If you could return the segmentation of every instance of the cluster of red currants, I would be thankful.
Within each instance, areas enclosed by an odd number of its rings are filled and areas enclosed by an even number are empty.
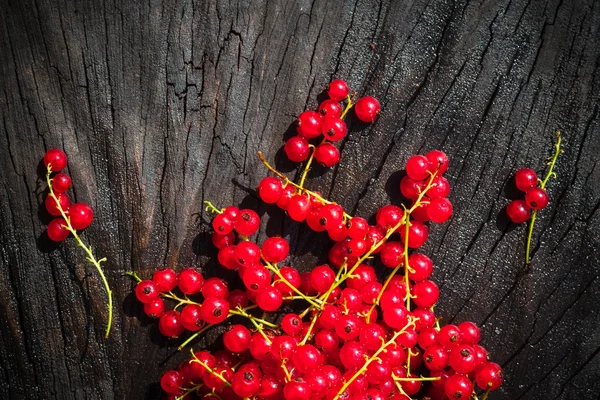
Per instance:
[[[289,159],[294,162],[301,162],[307,159],[311,152],[311,147],[314,148],[313,158],[325,167],[330,167],[338,163],[340,159],[340,153],[338,149],[333,143],[341,140],[347,135],[347,128],[344,118],[348,110],[353,106],[349,94],[349,88],[346,82],[340,79],[332,81],[329,85],[328,94],[329,98],[320,104],[317,111],[308,110],[300,114],[296,122],[298,135],[289,139],[284,146],[284,151]],[[366,96],[359,99],[354,107],[357,118],[364,122],[374,122],[380,110],[380,104],[376,99],[370,96]],[[323,136],[321,143],[316,146],[309,144],[309,140],[317,138]],[[340,102],[347,99],[346,107],[343,111]]]
[[[515,173],[515,182],[517,187],[520,191],[525,192],[525,200],[514,200],[509,203],[506,208],[506,212],[512,222],[519,224],[523,223],[530,219],[532,209],[537,211],[547,207],[549,200],[549,196],[544,188],[538,187],[539,179],[535,171],[528,168],[522,168]]]
[[[78,203],[72,204],[66,192],[72,184],[71,176],[61,171],[67,166],[67,156],[62,150],[54,148],[47,151],[44,157],[44,163],[49,174],[59,172],[51,177],[50,192],[45,200],[45,208],[51,215],[59,217],[54,219],[48,224],[47,231],[48,237],[55,242],[60,242],[64,240],[68,237],[70,232],[69,227],[75,230],[81,230],[87,228],[91,223],[93,219],[93,212],[90,206],[84,203]]]
[[[401,180],[400,193],[410,201],[407,206],[385,205],[377,211],[374,226],[365,219],[347,214],[341,206],[325,199],[318,193],[292,182],[261,159],[267,168],[278,177],[264,177],[256,190],[264,203],[277,204],[295,222],[306,222],[314,232],[326,232],[333,242],[328,254],[329,262],[302,273],[292,266],[283,264],[290,252],[289,243],[282,237],[269,237],[260,245],[249,239],[260,227],[260,217],[252,210],[230,206],[220,210],[209,204],[214,213],[212,242],[218,249],[218,261],[225,269],[237,271],[245,289],[229,290],[226,283],[216,277],[205,280],[198,271],[186,267],[179,275],[169,269],[155,271],[152,280],[139,281],[135,293],[149,316],[160,318],[159,329],[166,336],[177,337],[187,330],[196,332],[180,348],[208,328],[232,316],[244,317],[251,324],[230,324],[221,338],[224,349],[217,352],[196,351],[175,370],[168,371],[161,377],[161,386],[170,398],[181,399],[194,393],[201,397],[217,395],[220,399],[293,400],[325,399],[376,400],[406,400],[418,394],[434,400],[467,400],[475,394],[475,383],[485,394],[498,388],[504,379],[500,366],[488,360],[487,351],[479,344],[480,330],[473,322],[441,326],[433,310],[439,298],[439,288],[430,278],[434,268],[432,260],[423,253],[412,252],[427,241],[429,229],[426,222],[443,223],[452,215],[452,205],[447,198],[451,187],[442,174],[448,169],[448,157],[441,151],[435,150],[426,154],[410,157],[406,164],[406,176]],[[305,301],[307,308],[275,318],[266,313],[281,311],[282,305],[295,300]],[[347,85],[334,80],[328,89],[332,101],[337,102],[347,96]],[[379,280],[372,262],[374,254],[390,272],[386,279]],[[306,140],[307,118],[300,116],[298,138]],[[164,312],[163,297],[178,301],[174,311]],[[334,105],[322,105],[320,114],[327,116]],[[201,292],[204,299],[200,304],[189,297]],[[310,145],[304,161],[312,149],[316,159],[317,147]],[[173,292],[177,285],[184,296],[180,297]],[[321,126],[318,131],[331,141]]]

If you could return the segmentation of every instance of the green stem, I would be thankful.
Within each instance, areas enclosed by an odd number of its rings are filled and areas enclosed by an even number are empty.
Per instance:
[[[340,117],[340,119],[344,119],[347,113],[353,106],[352,100],[350,96],[348,94],[347,97],[347,104],[345,108]]]
[[[311,149],[311,154],[306,164],[303,172],[301,178],[299,185],[300,188],[303,189],[304,182],[306,177],[314,158],[315,150],[315,146],[313,145],[308,145]],[[322,140],[325,141],[325,139]]]
[[[205,211],[208,212],[217,213],[215,214],[220,214],[224,211],[222,210],[217,208],[209,201],[204,201],[204,202],[206,205]]]
[[[563,152],[560,147],[561,145],[561,133],[557,130],[557,140],[554,146],[556,150],[548,163],[549,167],[550,167],[544,180],[541,182],[540,187],[544,189],[549,180],[552,176],[556,177],[556,175],[553,171],[557,160],[559,155]],[[530,264],[530,254],[532,238],[533,230],[536,218],[537,213],[538,212],[534,210],[532,214],[531,220],[529,228],[527,240],[526,255],[526,264]]]
[[[299,345],[301,346],[305,344],[310,336],[310,335],[315,324],[318,316],[320,314],[316,313],[315,314],[312,319],[311,323],[307,331],[305,336]]]
[[[387,287],[402,265],[403,264],[399,264],[398,266],[394,268],[384,283],[375,301],[371,307],[367,316],[367,324],[370,323],[370,317],[376,306],[379,305],[380,300],[383,294]]]
[[[302,293],[301,291],[294,286],[280,273],[279,269],[274,266],[270,263],[265,260],[266,265],[264,266],[275,274],[276,274],[279,280],[280,280],[284,283],[297,294],[312,305],[318,308],[322,307],[316,302]]]
[[[76,240],[79,246],[84,250],[87,255],[87,259],[97,270],[101,278],[107,294],[108,300],[107,309],[108,307],[108,316],[107,327],[105,333],[105,338],[108,338],[112,324],[112,293],[105,275],[100,264],[106,261],[106,258],[102,258],[98,260],[94,257],[91,246],[85,245],[71,224],[70,219],[66,214],[65,210],[61,206],[54,192],[50,176],[52,172],[50,164],[47,167],[46,181],[49,189],[49,195],[55,200],[56,206],[67,225],[62,227],[67,229],[73,236]]]
[[[262,324],[271,328],[278,328],[278,325],[272,323],[263,319],[255,317],[245,312],[244,309],[239,309],[235,310],[230,310],[229,313],[231,315],[237,315],[242,316],[247,318],[251,321],[257,321]]]

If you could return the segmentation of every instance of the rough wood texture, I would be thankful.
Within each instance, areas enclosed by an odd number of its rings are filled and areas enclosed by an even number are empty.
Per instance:
[[[455,215],[449,223],[433,227],[425,249],[439,267],[434,276],[443,291],[437,310],[449,321],[473,320],[483,326],[484,343],[506,370],[507,384],[490,399],[593,399],[600,390],[599,268],[600,144],[600,2],[592,0],[561,0],[249,1],[244,2],[8,0],[0,1],[0,113],[1,194],[0,211],[0,398],[121,399],[158,398],[160,372],[177,365],[187,354],[177,354],[175,344],[162,340],[131,296],[132,281],[122,274],[131,268],[147,275],[157,266],[205,266],[206,276],[218,273],[201,203],[259,205],[252,189],[266,173],[255,154],[259,150],[293,176],[293,167],[277,154],[297,113],[317,106],[319,95],[332,77],[345,78],[358,93],[378,96],[384,108],[380,119],[372,126],[351,122],[351,132],[342,144],[342,165],[330,171],[312,171],[309,185],[354,212],[367,217],[388,200],[398,201],[399,170],[410,155],[439,147],[448,153]],[[105,266],[116,300],[114,328],[109,340],[103,338],[106,316],[104,291],[98,278],[72,240],[60,246],[50,244],[44,232],[48,218],[42,206],[45,185],[39,174],[40,160],[49,147],[61,147],[69,154],[75,200],[91,203],[96,213],[95,222],[83,235],[98,255],[110,258]],[[526,226],[508,227],[501,213],[510,196],[510,180],[517,168],[528,166],[542,172],[557,129],[564,132],[565,152],[557,164],[558,181],[550,182],[551,205],[540,213],[534,237],[535,250],[531,267],[524,267]],[[312,261],[325,249],[304,226],[292,225],[279,211],[261,205],[266,232],[289,236],[297,257],[291,261]]]

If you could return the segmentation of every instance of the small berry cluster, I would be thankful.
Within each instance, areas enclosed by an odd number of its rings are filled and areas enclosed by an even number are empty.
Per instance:
[[[297,131],[298,135],[291,138],[285,143],[284,151],[289,159],[294,162],[301,162],[306,160],[311,152],[311,148],[315,148],[312,157],[323,166],[330,167],[338,163],[340,159],[340,153],[337,147],[333,144],[343,139],[347,133],[347,126],[344,119],[349,109],[353,107],[349,92],[349,88],[346,82],[340,79],[332,81],[329,85],[328,94],[329,98],[320,104],[317,111],[307,110],[300,114],[296,122]],[[357,118],[364,122],[374,122],[380,110],[380,104],[376,99],[370,96],[366,96],[359,99],[354,107]],[[321,143],[316,146],[310,144],[309,140],[317,138],[323,136]],[[340,102],[347,99],[347,104],[343,112]]]
[[[91,224],[94,214],[90,206],[84,203],[78,203],[72,204],[66,192],[71,186],[72,180],[69,175],[61,171],[66,168],[68,160],[66,155],[62,150],[54,148],[46,152],[43,162],[47,169],[46,178],[49,193],[44,202],[46,210],[52,215],[57,217],[50,221],[47,228],[47,235],[53,242],[63,242],[71,233],[80,247],[86,252],[87,258],[97,270],[102,280],[108,296],[108,321],[105,336],[109,335],[112,323],[112,293],[100,264],[107,260],[103,258],[98,260],[94,257],[91,247],[84,244],[77,231],[85,229]]]
[[[161,386],[170,398],[181,399],[193,393],[201,397],[216,396],[221,399],[292,400],[385,399],[406,400],[420,393],[434,399],[469,399],[475,395],[475,383],[486,395],[499,387],[503,379],[502,368],[488,360],[487,350],[479,345],[480,330],[472,321],[441,327],[433,309],[439,297],[439,288],[430,278],[434,267],[431,259],[424,254],[413,252],[427,241],[429,229],[426,222],[443,223],[452,215],[452,205],[447,198],[451,187],[443,175],[450,163],[443,151],[433,150],[427,154],[411,156],[405,166],[407,175],[401,180],[400,191],[409,201],[408,205],[385,205],[377,211],[374,226],[365,219],[347,214],[342,207],[305,188],[303,184],[310,162],[306,164],[300,183],[296,184],[271,166],[259,155],[264,164],[277,177],[265,177],[257,188],[261,201],[280,206],[294,222],[305,222],[314,232],[326,232],[333,242],[328,254],[329,264],[319,265],[304,273],[289,265],[282,266],[291,249],[285,238],[269,237],[260,245],[250,239],[260,227],[260,217],[252,210],[230,206],[220,210],[209,203],[207,209],[214,213],[212,242],[218,249],[218,261],[225,269],[237,271],[244,288],[229,291],[227,284],[216,277],[205,280],[198,271],[188,268],[177,274],[169,269],[155,271],[152,280],[139,281],[135,293],[148,315],[159,318],[159,330],[167,336],[177,337],[187,330],[196,332],[181,345],[180,349],[208,328],[233,316],[243,316],[251,325],[237,323],[228,326],[222,337],[224,349],[213,354],[207,351],[195,352],[175,370],[168,371],[161,377]],[[280,318],[270,318],[268,313],[280,311],[283,305],[295,300],[305,301],[306,308],[299,312],[287,312]],[[329,88],[330,99],[338,101],[348,94],[344,81],[333,81]],[[391,270],[386,279],[379,281],[373,263],[376,253],[382,265]],[[175,308],[184,306],[181,312],[164,312],[163,297],[179,301]],[[200,292],[205,300],[201,304],[190,298]],[[173,291],[177,285],[184,296],[175,295]],[[301,115],[300,127],[307,125]]]

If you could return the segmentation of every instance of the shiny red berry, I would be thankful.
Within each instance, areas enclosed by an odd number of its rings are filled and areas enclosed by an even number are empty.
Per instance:
[[[152,279],[157,286],[160,292],[168,292],[174,289],[178,282],[178,277],[176,273],[172,269],[168,268],[163,268],[161,269],[157,269],[154,273]]]
[[[433,170],[431,162],[424,156],[420,155],[416,155],[409,158],[406,164],[406,170],[407,174],[410,178],[418,181],[426,179],[429,177],[429,173]]]
[[[178,395],[183,393],[183,390],[179,388],[183,385],[183,378],[180,373],[174,370],[170,370],[165,372],[161,378],[160,383],[161,387],[165,392],[174,394]]]
[[[190,267],[184,269],[179,273],[178,280],[178,284],[179,288],[184,294],[189,295],[199,293],[204,283],[204,279],[200,272],[195,269]]]
[[[50,195],[47,196],[45,200],[45,206],[47,210],[51,215],[56,216],[62,216],[61,210],[65,213],[69,211],[71,204],[69,197],[64,193],[55,193],[56,198],[58,202]]]
[[[260,309],[265,311],[272,312],[277,311],[281,306],[283,302],[283,297],[281,291],[277,288],[272,286],[269,286],[257,294],[256,303]]]
[[[436,223],[442,223],[448,220],[452,214],[453,208],[451,202],[446,198],[437,198],[430,201],[427,207],[427,214],[430,220]]]
[[[202,319],[211,324],[217,324],[224,321],[228,317],[229,309],[229,304],[226,299],[216,298],[208,298],[203,301],[201,311],[201,315]]]
[[[202,328],[204,324],[201,317],[201,306],[194,304],[186,304],[181,311],[181,318],[182,324],[184,328],[190,331],[197,331]]]
[[[318,108],[318,111],[322,118],[322,119],[333,118],[339,118],[342,112],[342,108],[339,102],[331,99],[327,99],[320,104]]]
[[[411,248],[417,248],[422,246],[427,241],[429,230],[427,226],[422,223],[414,220],[410,222],[408,237],[408,246]],[[406,230],[404,225],[399,228],[401,238],[401,242],[405,243],[406,234]]]
[[[90,225],[93,220],[94,215],[93,211],[90,206],[84,203],[75,203],[70,206],[68,213],[71,224],[73,228],[77,230],[81,230],[86,228]]]
[[[326,142],[317,146],[315,149],[314,157],[317,162],[326,167],[331,167],[335,165],[339,162],[340,158],[340,153],[338,149],[331,143]]]
[[[527,192],[531,188],[535,187],[538,182],[538,177],[535,171],[531,169],[527,168],[522,168],[515,173],[515,182],[517,187],[520,191]]]
[[[533,187],[526,192],[525,200],[528,206],[535,210],[540,210],[546,207],[549,201],[549,197],[547,193],[544,189],[537,187]]]
[[[470,399],[473,391],[473,385],[470,379],[466,375],[455,374],[448,378],[445,384],[445,392],[447,397],[453,400],[465,400]]]
[[[214,297],[217,298],[222,298],[226,299],[229,295],[229,290],[227,284],[223,279],[213,277],[206,280],[202,286],[201,291],[204,298]]]
[[[427,158],[433,166],[434,170],[439,167],[438,174],[442,174],[445,173],[449,165],[449,161],[447,155],[443,152],[439,150],[433,150],[426,154]]]
[[[298,135],[306,139],[312,139],[318,137],[321,133],[322,118],[320,114],[314,111],[305,111],[300,114],[296,122],[297,129]]]
[[[56,148],[51,148],[53,149],[48,150],[44,156],[44,165],[47,167],[49,164],[52,172],[57,172],[62,170],[66,167],[68,159],[65,153],[61,150]]]
[[[256,212],[250,209],[244,209],[240,210],[235,220],[234,228],[240,235],[249,236],[253,235],[258,229],[260,225],[260,218]]]
[[[148,303],[154,300],[158,297],[160,293],[159,289],[155,283],[151,280],[143,280],[136,285],[135,293],[138,300],[143,303]]]
[[[463,374],[467,374],[475,370],[477,360],[475,350],[470,346],[466,344],[460,344],[455,346],[451,349],[449,361],[450,366],[458,373]]]
[[[501,367],[497,364],[492,362],[487,362],[481,367],[477,370],[476,375],[476,381],[478,386],[483,390],[495,390],[502,384],[504,377],[503,371]]]
[[[55,218],[48,224],[47,231],[48,237],[52,240],[56,242],[60,242],[64,240],[68,237],[70,232],[66,227],[67,225],[66,221],[62,218]]]
[[[425,308],[429,308],[434,305],[437,301],[439,297],[439,288],[434,282],[429,280],[419,282],[415,283],[412,292],[413,300],[418,307]]]
[[[166,312],[160,317],[158,326],[160,331],[164,336],[171,337],[177,337],[181,335],[185,330],[185,329],[182,323],[180,312],[173,310],[170,311]]]
[[[377,117],[380,111],[381,106],[378,100],[370,96],[366,96],[359,99],[356,103],[354,107],[356,115],[360,121],[369,123],[374,121]]]
[[[322,133],[326,139],[332,142],[336,142],[342,139],[346,136],[347,132],[347,128],[346,124],[342,119],[338,118],[327,118],[323,123],[321,127]]]
[[[54,191],[59,193],[63,193],[66,192],[71,185],[72,181],[71,177],[68,174],[61,172],[57,174],[52,178],[52,186]]]
[[[288,242],[284,238],[278,237],[272,237],[265,240],[262,246],[262,255],[265,260],[272,263],[278,263],[284,260],[288,256],[290,248]]]
[[[303,194],[297,194],[290,199],[287,207],[287,211],[291,219],[298,222],[302,222],[307,218],[310,211],[311,205],[309,197]]]
[[[240,353],[248,349],[249,347],[251,336],[252,336],[249,330],[245,326],[238,324],[230,325],[225,331],[223,335],[223,344],[226,349],[234,353]]]
[[[525,222],[530,219],[531,214],[531,210],[527,204],[524,200],[513,200],[508,204],[506,208],[506,212],[509,217],[513,223],[520,224]]]
[[[348,96],[349,92],[349,88],[346,82],[340,79],[337,79],[330,82],[328,89],[328,95],[331,100],[338,101],[344,100]]]
[[[296,136],[287,140],[284,146],[284,151],[289,159],[294,162],[301,162],[305,160],[309,156],[310,150],[309,144],[307,140],[300,136]]]
[[[283,188],[281,180],[277,178],[271,177],[267,177],[262,180],[258,186],[257,190],[260,197],[262,201],[269,204],[276,203],[279,199],[283,192]]]
[[[165,310],[165,304],[162,298],[158,297],[152,301],[145,303],[143,308],[146,315],[152,318],[160,318],[164,314]]]

